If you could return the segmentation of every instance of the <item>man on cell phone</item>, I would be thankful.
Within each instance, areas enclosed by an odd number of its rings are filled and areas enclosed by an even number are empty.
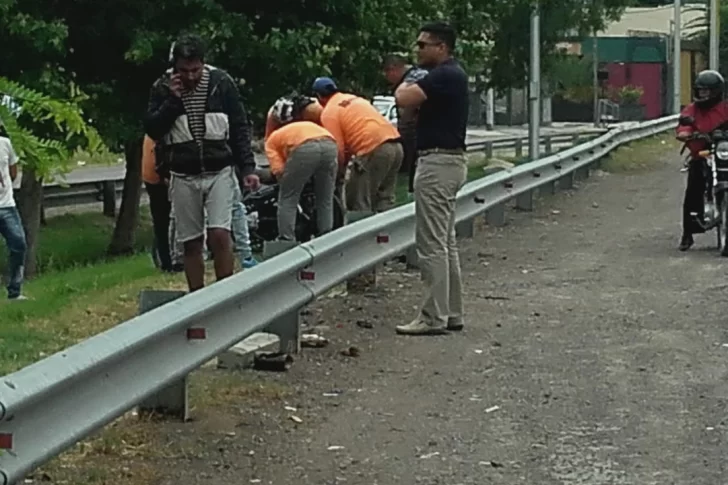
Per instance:
[[[214,258],[215,273],[218,280],[232,275],[234,266],[231,233],[232,211],[236,198],[238,181],[235,170],[237,168],[244,184],[256,190],[259,183],[258,177],[254,174],[255,162],[250,143],[250,126],[237,88],[231,76],[224,71],[205,64],[206,45],[197,35],[185,35],[175,42],[172,54],[172,72],[166,73],[154,83],[151,89],[149,105],[144,124],[147,135],[158,143],[157,169],[164,178],[169,173],[170,183],[170,196],[175,216],[177,239],[184,244],[184,264],[189,290],[194,291],[204,287],[204,269],[203,246],[205,229]],[[206,228],[205,212],[208,220]]]

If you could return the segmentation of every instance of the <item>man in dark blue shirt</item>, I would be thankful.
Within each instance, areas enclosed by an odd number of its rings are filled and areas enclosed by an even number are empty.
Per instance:
[[[468,76],[453,56],[456,34],[448,24],[432,23],[422,27],[417,42],[420,66],[430,71],[427,76],[414,83],[404,83],[394,92],[397,104],[404,107],[420,107],[417,128],[418,161],[414,182],[416,217],[416,247],[426,293],[419,315],[410,323],[396,327],[397,333],[411,335],[427,335],[440,334],[463,329],[462,283],[455,230],[456,194],[466,181],[467,171],[465,152],[465,139],[469,105],[468,90]]]

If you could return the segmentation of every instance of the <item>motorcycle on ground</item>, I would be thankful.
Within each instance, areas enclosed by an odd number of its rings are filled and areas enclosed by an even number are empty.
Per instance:
[[[279,186],[268,170],[260,168],[256,171],[261,179],[261,186],[255,192],[248,192],[243,195],[243,202],[245,206],[252,248],[254,252],[261,252],[265,241],[274,241],[278,236],[278,228],[277,221]],[[309,180],[303,190],[297,209],[297,213],[295,233],[297,242],[302,243],[311,240],[318,232],[313,181]],[[335,194],[333,203],[334,217],[333,230],[344,226],[344,207],[338,194]]]
[[[706,232],[715,229],[717,237],[717,244],[722,256],[728,257],[728,243],[726,233],[728,229],[728,124],[723,124],[710,133],[694,133],[687,141],[701,139],[707,142],[708,148],[699,152],[700,158],[686,162],[689,163],[700,163],[704,173],[705,187],[703,194],[704,212],[702,219],[697,212],[690,214],[696,224]],[[678,123],[684,126],[694,126],[694,118],[687,116],[681,116]],[[688,145],[684,145],[681,154],[682,154]],[[683,171],[688,172],[687,164]]]

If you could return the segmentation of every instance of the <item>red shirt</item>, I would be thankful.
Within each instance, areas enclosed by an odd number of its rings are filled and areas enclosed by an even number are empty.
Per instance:
[[[691,134],[695,132],[709,134],[724,123],[728,122],[728,101],[722,101],[708,109],[701,109],[693,103],[690,104],[683,109],[680,115],[693,117],[695,121],[694,126],[685,126],[679,125],[676,129],[676,134]],[[686,143],[692,157],[698,157],[699,152],[707,148],[707,142],[703,140],[691,140]]]

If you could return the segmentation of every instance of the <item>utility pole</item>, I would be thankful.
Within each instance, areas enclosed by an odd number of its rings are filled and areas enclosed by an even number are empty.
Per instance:
[[[673,43],[673,97],[672,110],[674,114],[678,114],[680,112],[681,104],[681,0],[674,0],[674,28],[673,32],[674,36]]]
[[[540,155],[540,127],[541,115],[540,96],[541,92],[540,79],[540,21],[538,0],[532,6],[530,21],[530,78],[529,89],[530,109],[529,132],[529,157],[532,161],[538,159]]]
[[[720,34],[718,26],[719,16],[719,0],[710,0],[709,15],[709,68],[713,70],[718,70],[719,66],[719,40]]]
[[[598,128],[600,124],[599,105],[599,91],[598,68],[599,61],[598,50],[598,43],[597,38],[598,32],[594,28],[592,40],[593,62],[592,72],[593,78],[593,108],[594,126]]]

